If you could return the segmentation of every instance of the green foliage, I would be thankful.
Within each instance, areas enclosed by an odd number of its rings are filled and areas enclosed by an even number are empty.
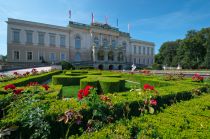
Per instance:
[[[99,80],[100,86],[104,94],[105,93],[111,93],[118,92],[122,91],[122,88],[119,87],[123,86],[123,83],[121,83],[125,81],[123,79],[111,78],[103,78]]]
[[[61,65],[63,70],[68,70],[75,69],[75,67],[70,63],[66,61],[61,61]]]
[[[51,72],[38,75],[32,76],[27,77],[18,79],[17,80],[13,80],[8,82],[5,82],[0,84],[0,88],[3,88],[5,85],[10,84],[14,84],[16,86],[24,86],[28,84],[30,82],[36,82],[41,83],[46,81],[47,80],[48,80],[54,75],[61,73],[61,71],[53,71]]]
[[[55,85],[62,85],[66,86],[75,85],[80,85],[80,80],[86,77],[84,76],[72,76],[60,75],[56,75],[52,77],[52,83]]]
[[[80,81],[80,86],[81,90],[83,88],[85,88],[85,86],[89,85],[94,87],[98,89],[99,90],[100,89],[99,80],[95,78],[92,78],[88,77],[90,78],[85,78],[81,80]]]
[[[190,69],[205,68],[209,68],[210,62],[209,57],[210,33],[210,28],[205,28],[199,31],[192,30],[188,32],[185,38],[181,40],[172,41],[163,43],[161,46],[159,53],[155,56],[155,60],[157,64],[165,65],[170,66],[177,67],[179,63],[183,68]]]
[[[119,133],[119,136],[123,135],[122,138],[210,138],[209,130],[210,122],[209,123],[210,113],[209,109],[210,101],[209,103],[210,96],[209,94],[186,102],[181,102],[167,108],[162,112],[156,115],[145,115],[142,117],[134,117],[130,120],[124,119],[117,122],[113,124],[110,124],[99,131],[91,133],[86,133],[79,137],[81,138],[109,138],[116,137]]]

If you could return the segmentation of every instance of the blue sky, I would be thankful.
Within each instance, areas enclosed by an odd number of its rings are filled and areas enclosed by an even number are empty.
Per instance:
[[[93,12],[95,16],[95,21],[101,22],[105,22],[103,17],[108,16],[108,23],[113,26],[116,26],[116,19],[119,18],[119,28],[123,31],[127,31],[128,22],[130,25],[130,32],[132,37],[138,39],[155,42],[156,46],[156,54],[162,43],[166,41],[175,40],[180,38],[184,38],[187,31],[193,29],[198,30],[202,28],[210,26],[210,0],[32,0],[0,0],[0,54],[5,55],[7,50],[6,45],[7,29],[7,25],[5,22],[9,18],[14,18],[45,23],[63,26],[66,26],[68,23],[68,11],[71,10],[72,12],[72,20],[75,21],[89,24],[91,21],[91,13]]]

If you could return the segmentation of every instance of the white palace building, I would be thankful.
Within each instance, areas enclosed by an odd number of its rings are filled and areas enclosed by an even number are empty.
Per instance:
[[[133,63],[138,66],[150,66],[154,61],[154,43],[135,39],[132,39],[129,33],[123,32],[118,29],[107,24],[97,23],[92,23],[89,25],[70,21],[67,27],[46,24],[9,18],[7,22],[8,26],[7,33],[7,48],[8,62],[14,64],[34,64],[38,65],[44,63],[58,63],[64,60],[69,62],[75,65],[86,66],[93,66],[100,69],[125,69],[131,66]]]

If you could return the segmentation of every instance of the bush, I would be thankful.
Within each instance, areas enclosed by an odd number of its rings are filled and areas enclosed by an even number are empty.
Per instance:
[[[70,63],[66,61],[62,61],[61,64],[63,70],[67,70],[74,69],[76,68]]]
[[[109,79],[111,78],[103,78],[99,80],[100,86],[104,94],[105,93],[110,93],[119,92],[120,90],[120,86],[122,85],[121,83],[122,81],[120,79],[114,78]]]
[[[71,73],[75,73],[86,74],[88,73],[88,71],[82,70],[72,70]]]
[[[119,74],[111,74],[109,75],[101,75],[104,77],[110,77],[121,78],[121,75]]]
[[[65,75],[74,76],[80,76],[84,74],[78,73],[76,73],[66,72]]]
[[[86,78],[86,76],[72,76],[60,75],[56,75],[52,77],[52,83],[55,85],[62,85],[66,86],[75,85],[80,85],[80,80],[84,78]]]
[[[98,79],[90,78],[83,78],[85,79],[81,79],[80,82],[80,88],[82,89],[86,87],[88,85],[92,86],[98,89],[99,91],[100,87]]]
[[[89,72],[88,75],[102,75],[102,73],[100,72]]]

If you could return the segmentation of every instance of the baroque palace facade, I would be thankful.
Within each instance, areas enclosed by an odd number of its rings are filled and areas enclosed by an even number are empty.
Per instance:
[[[140,40],[132,39],[129,33],[123,32],[118,29],[107,24],[95,23],[91,23],[90,25],[69,21],[69,25],[66,27],[59,26],[40,23],[9,18],[7,22],[8,26],[7,32],[7,48],[8,62],[15,64],[25,64],[29,63],[33,64],[50,63],[58,63],[64,60],[77,65],[93,66],[100,69],[125,69],[129,67],[133,64],[140,66],[150,66],[154,61],[154,43]]]

